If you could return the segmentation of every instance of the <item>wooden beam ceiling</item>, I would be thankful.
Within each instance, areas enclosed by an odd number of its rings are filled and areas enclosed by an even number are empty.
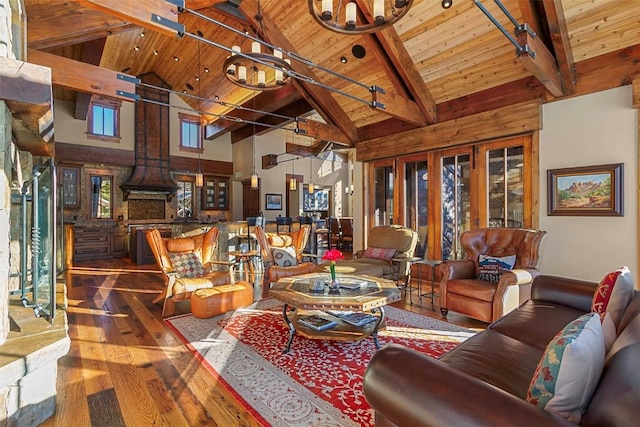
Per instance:
[[[82,43],[80,60],[85,63],[99,66],[106,40],[106,38],[102,38]],[[86,120],[92,95],[85,92],[78,92],[76,98],[74,118],[78,120]]]
[[[132,101],[130,97],[118,95],[118,91],[134,94],[136,91],[135,84],[116,78],[119,73],[96,66],[35,50],[29,48],[28,53],[29,62],[51,68],[51,78],[53,84],[79,91],[128,101]]]
[[[543,4],[550,33],[555,52],[563,88],[566,95],[573,95],[576,90],[575,62],[573,56],[562,4],[553,0],[543,0]]]

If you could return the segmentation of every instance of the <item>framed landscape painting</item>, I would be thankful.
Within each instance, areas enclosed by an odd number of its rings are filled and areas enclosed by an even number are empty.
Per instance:
[[[623,216],[623,163],[547,170],[548,189],[548,216]]]
[[[266,210],[281,210],[282,208],[282,194],[266,194],[265,199]]]

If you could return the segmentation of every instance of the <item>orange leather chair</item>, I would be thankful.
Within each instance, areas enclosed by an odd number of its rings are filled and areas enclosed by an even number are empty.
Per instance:
[[[493,322],[531,297],[531,282],[540,272],[537,268],[539,257],[539,248],[546,231],[514,228],[483,228],[463,232],[460,236],[460,242],[466,253],[468,260],[455,260],[445,261],[438,267],[441,274],[440,293],[440,309],[445,318],[449,311],[454,311],[485,322]],[[498,257],[516,255],[515,265],[512,270],[501,274],[497,283],[477,279],[479,275],[479,258],[480,254]]]
[[[260,227],[255,227],[253,231],[259,244],[264,268],[263,291],[263,295],[267,295],[271,283],[275,283],[281,278],[310,273],[314,270],[315,264],[311,262],[302,262],[304,249],[306,246],[309,238],[311,227],[309,224],[302,224],[299,230],[292,231],[286,234],[271,233],[267,233]],[[273,255],[273,248],[283,248],[289,246],[294,248],[296,256],[297,265],[289,266],[280,266],[276,265]]]
[[[221,286],[232,282],[233,271],[225,272],[212,270],[212,264],[225,264],[229,267],[229,263],[210,260],[216,248],[219,230],[214,227],[205,233],[179,238],[163,238],[158,230],[153,229],[146,232],[146,236],[156,260],[166,278],[166,285],[162,294],[155,299],[154,304],[164,300],[162,315],[167,316],[175,313],[175,302],[191,299],[192,295],[196,290]]]

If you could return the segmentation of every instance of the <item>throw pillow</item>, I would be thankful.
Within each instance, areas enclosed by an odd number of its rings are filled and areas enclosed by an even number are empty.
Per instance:
[[[170,259],[173,267],[177,272],[179,277],[184,278],[200,277],[204,275],[206,271],[200,260],[196,254],[192,252],[184,252],[182,253],[169,253]]]
[[[599,315],[595,313],[588,313],[571,322],[553,338],[547,346],[531,380],[525,400],[578,425],[597,385],[604,366],[605,353],[604,338]]]
[[[297,260],[295,248],[292,246],[288,246],[281,248],[272,248],[272,256],[276,265],[282,267],[288,267],[297,265]]]
[[[512,255],[503,257],[496,257],[484,255],[480,255],[478,265],[478,274],[477,279],[479,280],[498,283],[502,274],[513,269],[516,259],[516,255]]]
[[[386,261],[390,261],[394,256],[396,252],[396,248],[384,248],[368,247],[363,253],[361,257],[364,258],[372,258],[381,259]]]
[[[594,295],[592,303],[592,311],[601,314],[607,312],[611,313],[612,319],[617,328],[624,311],[631,300],[634,292],[634,286],[632,277],[628,267],[624,266],[619,269],[606,275],[599,284]]]
[[[600,314],[603,331],[605,342],[605,354],[609,354],[608,353],[617,338],[617,334],[616,327],[609,312],[604,314]]]

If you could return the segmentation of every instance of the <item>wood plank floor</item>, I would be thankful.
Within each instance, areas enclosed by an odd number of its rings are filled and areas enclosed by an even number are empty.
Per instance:
[[[161,306],[151,302],[160,292],[164,283],[161,273],[155,266],[139,267],[126,259],[122,260],[93,262],[64,272],[68,295],[68,314],[71,349],[59,362],[56,414],[45,422],[44,426],[88,426],[95,427],[140,426],[255,426],[252,419],[235,400],[201,365],[164,324],[161,315]],[[433,312],[430,302],[423,304],[424,308],[417,305],[404,300],[393,305],[440,319],[437,304]],[[467,327],[482,328],[486,325],[468,318],[450,315],[449,321]],[[258,285],[256,295],[262,294]]]

